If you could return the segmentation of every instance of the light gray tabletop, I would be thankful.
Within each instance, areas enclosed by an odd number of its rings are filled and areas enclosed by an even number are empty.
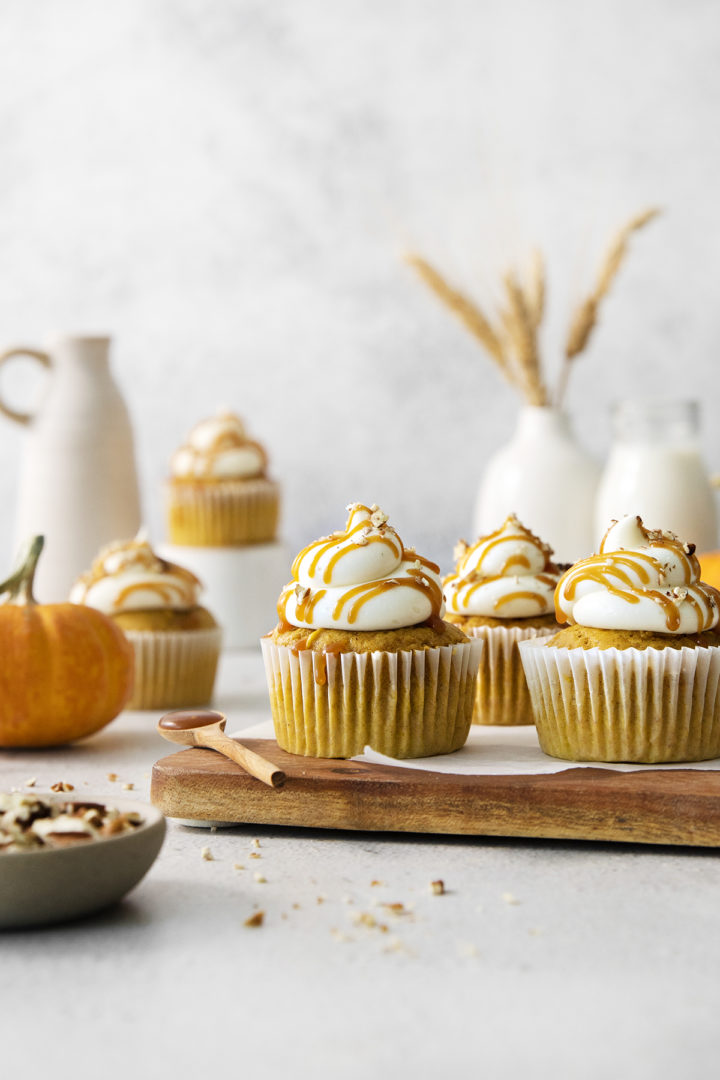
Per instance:
[[[243,827],[210,832],[170,824],[164,849],[147,877],[123,904],[73,925],[1,935],[3,1074],[103,1080],[223,1075],[310,1077],[439,1077],[454,1069],[489,1078],[630,1076],[640,1078],[715,1075],[720,1011],[720,935],[717,930],[720,893],[720,853],[699,850],[485,839],[417,837]],[[154,733],[156,714],[125,714],[96,737],[63,751],[2,754],[3,789],[36,778],[38,791],[60,780],[74,784],[76,792],[111,798],[133,783],[132,797],[148,797],[152,763],[173,749]],[[229,715],[228,731],[255,723],[268,715],[260,655],[250,653],[224,656],[217,705]],[[261,928],[244,926],[257,910],[265,913]],[[446,894],[432,895],[430,882],[444,880]]]

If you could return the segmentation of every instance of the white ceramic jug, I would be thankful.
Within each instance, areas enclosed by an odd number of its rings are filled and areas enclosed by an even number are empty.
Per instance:
[[[575,440],[566,415],[553,407],[526,406],[521,410],[515,434],[509,443],[494,454],[488,462],[479,489],[474,520],[474,535],[483,535],[498,529],[509,513],[515,513],[524,525],[551,545],[559,562],[573,562],[593,552],[593,517],[595,496],[600,473],[599,466]]]
[[[42,602],[66,601],[72,582],[91,562],[100,547],[110,541],[134,536],[140,524],[140,507],[131,424],[125,403],[112,377],[108,361],[110,339],[106,337],[60,336],[50,340],[47,350],[14,346],[0,353],[0,366],[13,357],[28,356],[49,369],[43,402],[35,415],[16,412],[0,399],[0,410],[8,417],[28,428],[21,478],[15,533],[18,543],[31,534],[44,533],[47,542],[37,576],[37,595]]]

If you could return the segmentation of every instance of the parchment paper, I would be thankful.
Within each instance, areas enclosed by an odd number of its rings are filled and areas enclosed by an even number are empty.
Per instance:
[[[353,759],[383,765],[436,772],[469,775],[534,775],[555,773],[574,768],[597,767],[619,771],[632,771],[678,769],[720,770],[720,758],[704,762],[649,765],[563,761],[549,757],[541,751],[534,726],[498,727],[473,725],[466,746],[451,754],[425,758],[400,760],[380,755],[367,746],[363,754]],[[232,734],[242,738],[274,738],[273,722],[269,720]]]

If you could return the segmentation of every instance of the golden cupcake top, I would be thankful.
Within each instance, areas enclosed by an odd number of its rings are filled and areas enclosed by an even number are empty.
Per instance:
[[[321,538],[299,552],[292,566],[292,580],[283,590],[278,602],[278,612],[281,623],[296,627],[364,631],[391,630],[442,618],[444,607],[438,566],[405,546],[385,514],[378,507],[355,503],[347,507],[349,515],[344,529]]]
[[[142,530],[133,540],[115,542],[101,549],[90,569],[80,577],[71,590],[69,601],[94,607],[110,616],[133,611],[167,609],[178,611],[188,610],[197,606],[202,584],[191,571],[161,558],[153,551]]]
[[[198,423],[190,432],[186,441],[171,457],[171,474],[173,479],[210,481],[257,478],[264,475],[267,467],[267,456],[262,446],[248,437],[242,420],[234,413],[226,411]]]
[[[553,593],[561,574],[552,560],[552,549],[520,523],[512,513],[499,529],[469,545],[461,539],[455,549],[456,571],[444,578],[443,585],[448,611],[459,615],[517,619],[553,613]]]
[[[622,631],[643,631],[666,634],[693,634],[716,627],[720,618],[720,592],[700,580],[700,565],[695,554],[695,545],[681,540],[671,532],[645,529],[639,516],[627,516],[612,523],[601,542],[598,554],[577,563],[562,576],[556,592],[556,612],[558,621],[594,628]]]

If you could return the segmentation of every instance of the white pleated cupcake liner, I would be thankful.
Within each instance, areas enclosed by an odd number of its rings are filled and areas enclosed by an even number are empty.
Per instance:
[[[417,757],[453,752],[465,743],[471,725],[475,678],[484,643],[477,641],[394,653],[382,651],[363,653],[322,654],[307,650],[295,652],[264,637],[261,642],[277,741],[282,748],[294,754],[322,757],[349,758],[362,752],[367,744],[380,753],[401,758]]]
[[[125,630],[126,636],[133,646],[135,655],[135,672],[133,693],[126,707],[131,710],[184,708],[205,705],[211,700],[222,640],[222,630],[217,628],[176,631],[145,631]]]
[[[275,538],[279,519],[280,487],[277,482],[264,478],[244,481],[220,481],[208,484],[172,482],[166,488],[169,538],[173,544],[194,546],[222,546],[269,541]]]
[[[478,626],[462,628],[466,635],[484,641],[485,649],[481,658],[476,687],[476,696],[473,720],[475,724],[512,726],[534,724],[532,706],[518,647],[519,641],[549,636],[557,632],[557,628],[526,628],[515,626],[501,627]]]
[[[541,748],[549,755],[567,760],[651,763],[661,763],[708,760],[720,756],[720,647],[645,649],[572,649],[549,646],[540,641],[526,641],[519,646],[529,689]]]

